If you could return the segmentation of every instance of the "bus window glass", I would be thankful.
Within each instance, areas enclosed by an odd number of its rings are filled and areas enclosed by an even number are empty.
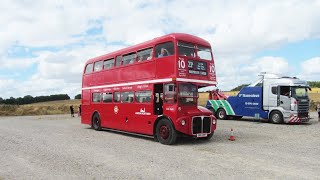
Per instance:
[[[92,102],[100,102],[101,97],[101,93],[93,93],[92,96]]]
[[[88,63],[85,70],[85,74],[91,73],[93,70],[93,65],[91,62],[89,65]]]
[[[117,56],[116,59],[116,65],[117,67],[121,65],[122,59],[122,57],[121,56]]]
[[[120,92],[114,92],[114,102],[120,102]]]
[[[144,50],[138,51],[137,55],[138,57],[138,62],[145,61],[143,60],[148,60],[152,59],[152,48],[149,48]]]
[[[155,49],[156,52],[155,53],[156,57],[158,58],[166,56],[174,55],[174,46],[173,42],[165,42],[167,43],[158,44]]]
[[[103,64],[104,68],[105,69],[109,69],[113,67],[114,65],[114,59],[108,59],[110,60],[105,60]]]
[[[178,52],[180,56],[186,56],[195,57],[195,45],[191,43],[180,42],[179,40],[178,45]]]
[[[208,60],[212,60],[211,52],[210,48],[202,47],[203,46],[198,46],[197,51],[197,53],[200,59]]]
[[[131,53],[127,55],[125,55],[124,54],[123,59],[122,62],[123,60],[123,65],[130,64],[134,63],[136,56],[136,54],[135,53]]]
[[[174,84],[166,84],[165,87],[165,97],[164,101],[167,103],[175,103],[176,101],[176,85]]]
[[[106,103],[111,102],[112,102],[112,93],[103,93],[102,96],[102,101]]]
[[[188,83],[184,83],[179,85],[179,104],[184,105],[196,105],[197,103],[198,93],[197,86],[193,84]]]
[[[99,62],[95,62],[94,65],[94,72],[101,71],[103,67],[103,61],[97,61]]]
[[[136,99],[136,102],[139,103],[147,103],[151,102],[151,91],[137,91],[135,95]]]
[[[121,95],[121,101],[125,103],[129,103],[133,102],[134,94],[133,92],[122,92]]]

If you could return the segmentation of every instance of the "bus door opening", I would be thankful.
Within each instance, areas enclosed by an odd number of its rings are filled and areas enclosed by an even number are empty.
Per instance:
[[[154,87],[154,113],[155,115],[159,115],[163,114],[163,84],[155,84]]]

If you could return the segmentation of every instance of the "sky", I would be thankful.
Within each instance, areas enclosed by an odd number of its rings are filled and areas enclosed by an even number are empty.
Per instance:
[[[320,0],[310,0],[306,1],[296,0],[272,0],[268,1],[256,0],[241,1],[217,0],[119,0],[115,1],[87,0],[42,1],[38,0],[2,0],[0,10],[0,97],[5,98],[16,97],[22,97],[26,95],[37,96],[56,94],[67,94],[73,99],[76,94],[81,94],[81,77],[85,62],[89,59],[101,55],[173,32],[187,33],[198,36],[211,43],[216,66],[218,88],[222,90],[229,90],[239,85],[253,82],[257,79],[260,72],[267,72],[292,76],[309,81],[320,81]]]

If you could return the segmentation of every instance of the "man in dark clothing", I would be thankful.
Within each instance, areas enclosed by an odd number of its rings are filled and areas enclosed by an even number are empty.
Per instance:
[[[81,116],[81,105],[79,105],[78,112],[78,117]]]
[[[74,109],[72,104],[70,107],[71,117],[74,117]]]

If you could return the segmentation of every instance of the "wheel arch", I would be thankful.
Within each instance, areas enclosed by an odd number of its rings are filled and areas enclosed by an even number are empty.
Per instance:
[[[154,124],[153,127],[153,135],[155,138],[156,134],[156,129],[157,125],[160,121],[160,120],[164,119],[168,119],[172,126],[173,126],[174,130],[176,130],[175,126],[171,118],[165,115],[161,115],[163,116],[156,117],[158,118],[156,119]]]
[[[273,110],[269,111],[268,115],[268,119],[270,119],[271,114],[274,112],[278,112],[282,114],[283,117],[283,112],[279,109],[271,109]]]
[[[96,110],[92,113],[91,117],[91,121],[90,121],[92,126],[93,122],[93,117],[96,115],[94,114],[98,114],[98,115],[101,121],[101,118],[100,113]]]
[[[226,118],[228,116],[227,113],[226,108],[224,107],[219,107],[215,113],[216,114],[214,114],[217,119],[219,119],[219,114],[218,114],[220,110],[224,110]]]
[[[268,122],[269,122],[273,123],[271,117],[272,114],[275,113],[279,113],[282,117],[282,119],[280,123],[284,123],[284,113],[279,109],[274,109],[270,111],[268,115]]]

